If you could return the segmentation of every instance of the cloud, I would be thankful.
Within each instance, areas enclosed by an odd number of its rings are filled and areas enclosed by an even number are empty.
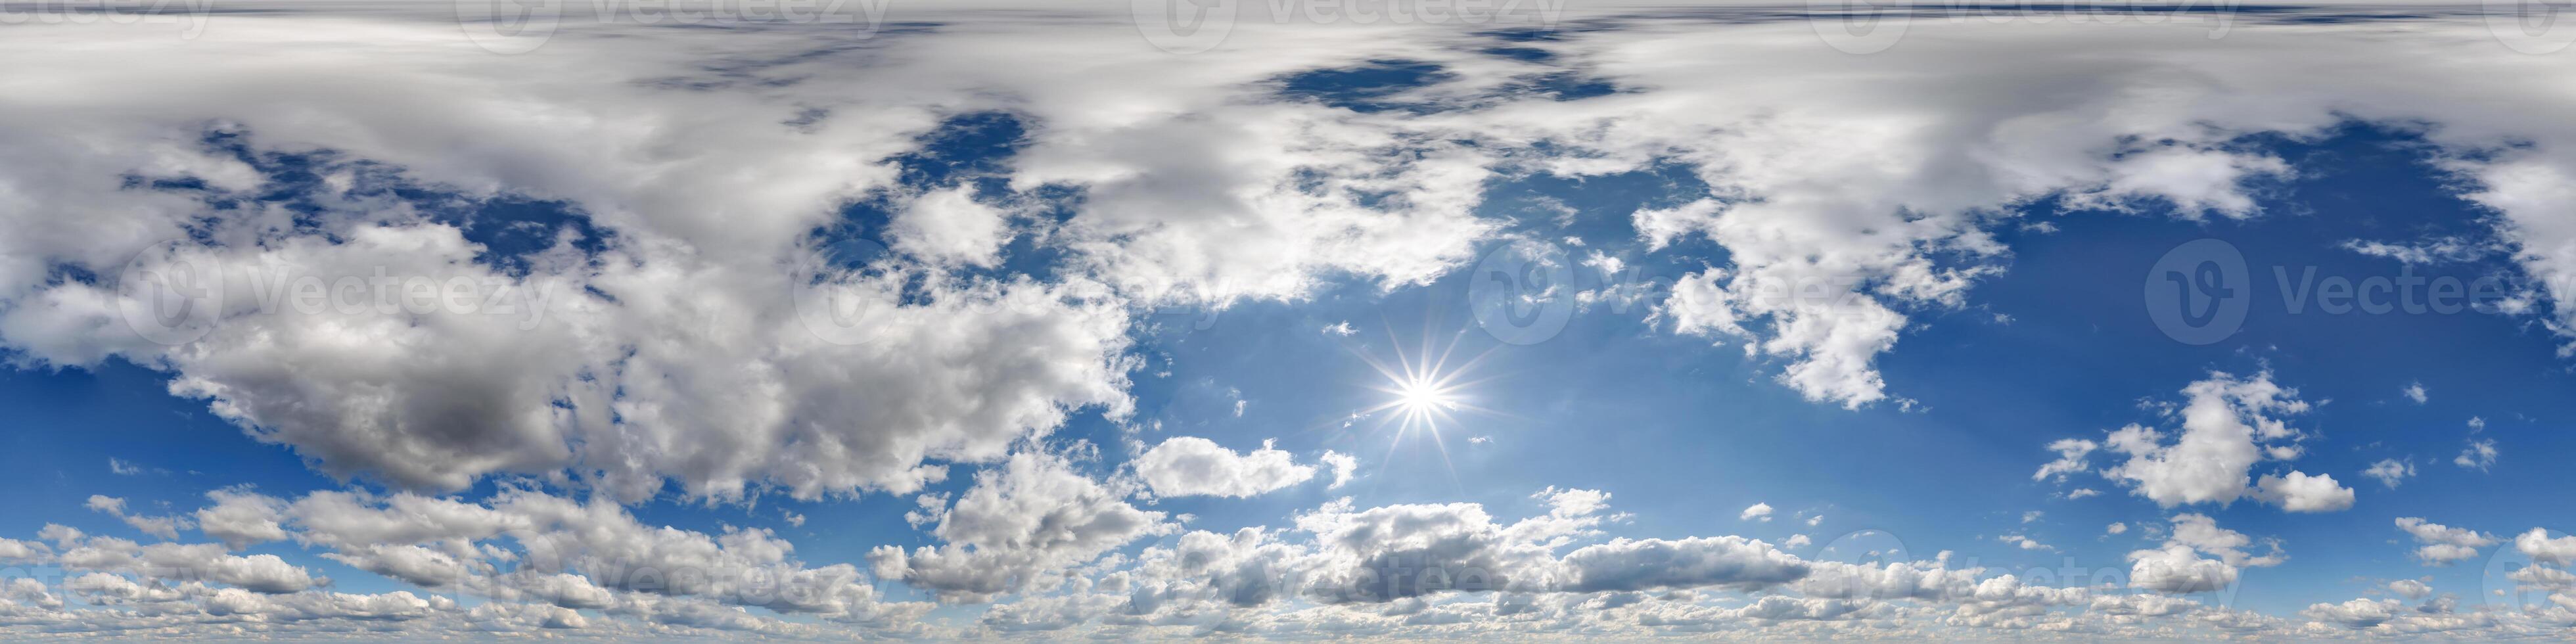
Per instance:
[[[1297,464],[1288,452],[1272,448],[1270,441],[1264,441],[1262,448],[1248,453],[1236,453],[1204,438],[1174,436],[1140,455],[1133,461],[1137,474],[1150,486],[1156,495],[1168,497],[1192,496],[1249,497],[1285,488],[1308,480],[1316,474],[1316,467]],[[1337,481],[1347,481],[1347,471],[1337,470]]]
[[[2183,594],[2223,590],[2235,584],[2242,567],[2273,567],[2287,559],[2274,542],[2270,553],[2256,557],[2243,549],[2254,541],[2242,533],[2218,527],[2210,517],[2197,514],[2180,514],[2173,517],[2171,535],[2161,547],[2134,551],[2126,557],[2132,562],[2129,587],[2165,593]]]
[[[1676,541],[1615,539],[1609,543],[1577,549],[1564,558],[1575,579],[1570,589],[1577,592],[1654,590],[1659,589],[1715,587],[1739,589],[1757,589],[1792,582],[1804,577],[1809,570],[1804,563],[1763,543],[1738,537],[1690,538]]]
[[[1773,508],[1766,503],[1756,503],[1743,510],[1739,515],[1739,520],[1746,521],[1762,521],[1767,522],[1773,512]]]
[[[2025,535],[2015,534],[2001,536],[1997,538],[2000,542],[2011,545],[2023,550],[2047,550],[2054,551],[2054,548]]]
[[[934,25],[821,48],[812,30],[643,28],[586,19],[527,57],[483,56],[460,38],[453,14],[285,6],[217,17],[194,41],[130,25],[25,24],[10,44],[24,83],[49,97],[0,107],[0,343],[32,365],[61,368],[120,360],[156,370],[252,438],[290,449],[328,475],[384,483],[385,493],[210,497],[189,519],[218,544],[65,545],[90,563],[151,549],[277,591],[294,585],[278,568],[231,551],[279,540],[426,581],[460,573],[508,597],[471,606],[405,593],[264,592],[103,572],[77,585],[114,611],[80,613],[114,635],[236,626],[285,633],[398,624],[521,632],[632,620],[684,637],[729,629],[816,638],[815,624],[765,612],[911,621],[923,611],[877,603],[855,568],[786,559],[783,542],[762,531],[658,530],[616,506],[674,485],[694,499],[745,500],[772,491],[806,499],[910,495],[977,471],[964,495],[924,506],[939,542],[877,559],[949,599],[1038,593],[989,623],[1353,637],[1374,635],[1529,637],[1543,623],[1611,634],[1779,627],[1784,638],[1823,639],[1883,626],[2044,629],[2112,639],[2160,624],[2032,608],[2085,605],[2119,618],[2190,610],[2177,599],[2093,596],[1914,561],[1883,566],[1809,562],[1809,579],[1885,581],[1866,586],[1947,604],[1933,612],[1855,596],[1767,597],[1739,605],[1604,589],[1599,596],[1503,590],[1446,602],[1457,585],[1417,583],[1284,614],[1188,612],[1191,599],[1262,604],[1269,566],[1380,575],[1409,561],[1490,565],[1511,579],[1565,581],[1593,514],[1562,516],[1584,495],[1551,496],[1550,515],[1503,524],[1479,505],[1437,503],[1301,513],[1298,528],[1192,534],[1152,546],[1165,570],[1093,572],[1126,544],[1179,529],[1129,504],[1121,485],[1015,449],[1087,415],[1128,415],[1136,310],[1171,303],[1300,302],[1341,280],[1391,288],[1432,283],[1515,223],[1483,217],[1485,188],[1525,172],[1580,179],[1671,166],[1687,194],[1625,214],[1647,246],[1637,261],[1702,264],[1656,305],[1656,325],[1693,338],[1737,343],[1763,375],[1829,405],[1864,407],[1902,392],[1876,368],[1908,332],[1968,305],[2014,251],[1999,236],[2037,202],[2188,218],[2257,217],[2260,185],[2291,171],[2243,142],[2250,135],[2306,138],[2346,122],[2427,123],[2419,135],[2464,196],[2496,212],[2500,252],[2540,289],[2525,311],[2563,339],[2576,230],[2564,224],[2576,131],[2532,114],[2563,112],[2564,65],[2502,51],[2471,18],[2421,17],[2395,31],[2341,20],[2247,20],[2224,41],[2193,30],[1918,22],[1902,56],[1820,56],[1812,24],[1628,15],[1531,44],[1566,68],[1483,54],[1491,39],[1447,24],[1369,24],[1324,28],[1247,19],[1226,48],[1174,57],[1140,44],[1126,16],[1063,11],[1044,20],[939,15]],[[147,342],[120,321],[133,299],[81,275],[112,276],[143,248],[180,239],[175,256],[330,276],[378,270],[506,287],[548,299],[541,316],[229,309],[207,336],[182,347]],[[2178,419],[2112,432],[2110,479],[2167,508],[2251,497],[2297,512],[2349,506],[2351,491],[2320,475],[2254,470],[2298,455],[2303,436],[2278,422],[2304,406],[2268,378],[2212,377]],[[746,565],[828,590],[795,600],[642,590],[640,582],[486,574],[495,543],[604,565]],[[1439,69],[1444,79],[1390,98],[1409,109],[1349,110],[1324,99],[1281,99],[1276,80],[1295,73],[1409,59]],[[2196,588],[2258,560],[2215,529],[2131,556],[2142,589]],[[961,114],[1000,114],[1023,124],[1008,160],[972,169],[974,181],[906,177],[954,165],[927,143]],[[1735,562],[1723,536],[1629,541],[1624,556]],[[1622,89],[1582,101],[1504,89],[1531,76],[1579,70]],[[593,495],[590,503],[528,491],[477,501],[419,495],[510,485],[518,474]],[[864,343],[810,325],[816,295],[867,313]],[[2192,610],[2192,627],[2284,634],[2242,611]],[[577,225],[490,218],[482,206],[541,203]],[[2321,623],[2381,625],[2381,606],[2324,604]],[[182,518],[114,513],[175,541]],[[488,232],[534,222],[542,234],[520,249]],[[863,236],[894,252],[874,259],[835,254]],[[1732,584],[1722,564],[1670,583]],[[1032,276],[980,269],[1044,259]]]
[[[2563,567],[2576,562],[2576,537],[2549,537],[2549,531],[2539,528],[2535,528],[2516,537],[2513,541],[2517,551],[2540,562]]]
[[[2374,463],[2362,473],[2366,476],[2377,480],[2390,489],[2396,489],[2404,479],[2411,477],[2415,474],[2415,468],[2410,460],[2406,461],[2395,459],[2383,459]]]
[[[907,553],[897,546],[881,546],[869,555],[879,573],[937,593],[944,602],[981,602],[1042,583],[1044,577],[1087,562],[1140,536],[1172,533],[1178,526],[1164,521],[1165,513],[1144,511],[1126,503],[1120,493],[1073,469],[1073,463],[1061,455],[1023,452],[975,476],[975,485],[951,504],[924,504],[940,546],[922,546]]]
[[[2093,441],[2081,439],[2060,439],[2049,444],[2047,448],[2058,453],[2059,459],[2043,465],[2032,477],[2034,481],[2045,480],[2052,477],[2061,482],[2070,474],[2084,472],[2087,468],[2085,457],[2100,446]]]
[[[2168,544],[2160,548],[2134,551],[2127,556],[2132,563],[2128,587],[2177,594],[2215,591],[2234,585],[2239,569],[2224,562],[2197,557],[2189,546]]]
[[[150,468],[117,458],[111,457],[107,461],[111,473],[122,476],[139,476],[148,474],[167,475],[169,471],[158,468]]]
[[[2328,512],[2349,509],[2354,504],[2355,492],[2350,488],[2339,486],[2330,475],[2310,475],[2293,471],[2285,475],[2267,475],[2261,478],[2254,493],[2255,497],[2265,502],[2281,506],[2287,512]]]
[[[2377,600],[2355,599],[2340,604],[2326,603],[2313,604],[2299,614],[2310,619],[2350,629],[2362,629],[2379,625],[2396,617],[2403,608],[2402,604],[2394,600]]]
[[[2495,463],[2499,453],[2495,446],[2495,440],[2472,440],[2453,461],[2458,466],[2485,471]]]
[[[2254,541],[2249,537],[2236,531],[2218,527],[2212,518],[2198,514],[2180,514],[2173,517],[2172,531],[2168,543],[2188,546],[2202,553],[2220,557],[2222,561],[2231,566],[2267,567],[2277,565],[2287,559],[2281,553],[2277,542],[2267,541],[2271,546],[2271,553],[2261,556],[2254,556],[2241,549]]]
[[[238,551],[254,544],[287,539],[289,535],[281,524],[289,506],[281,500],[252,492],[246,488],[228,488],[208,492],[206,496],[215,504],[196,511],[194,516],[199,529],[206,535],[224,543],[227,548]]]
[[[2165,508],[2206,502],[2226,505],[2246,496],[2295,512],[2325,512],[2349,508],[2355,494],[2326,475],[2312,475],[2295,471],[2265,475],[2258,481],[2250,480],[2252,467],[2263,460],[2287,460],[2300,456],[2306,434],[2287,425],[2280,417],[2308,412],[2309,404],[2297,398],[2297,391],[2274,384],[2268,371],[2248,379],[2221,372],[2183,388],[2187,402],[2165,413],[2180,418],[2180,435],[2168,443],[2165,432],[2134,423],[2109,434],[2102,445],[2113,452],[2127,455],[2127,460],[2100,473],[2130,488],[2133,494],[2149,498]],[[2083,456],[2093,450],[2091,441],[2064,439],[2052,444],[2062,458],[2042,467],[2033,480],[2083,471]]]
[[[2419,405],[2428,403],[2428,392],[2420,382],[2412,382],[2403,388],[2401,392],[2405,398]]]
[[[990,267],[1000,260],[1000,252],[1011,234],[1006,213],[977,201],[973,187],[961,187],[934,191],[921,195],[899,211],[888,232],[893,249],[935,264],[961,264],[969,266]]]
[[[2496,250],[2491,245],[2453,236],[2426,239],[2411,243],[2395,243],[2355,239],[2343,241],[2342,248],[2362,255],[2389,258],[2409,265],[2428,265],[2461,262],[2492,254]],[[2414,385],[2411,390],[2420,391],[2420,385]]]
[[[1318,460],[1328,466],[1332,474],[1332,480],[1326,489],[1337,489],[1343,487],[1354,477],[1358,464],[1356,458],[1350,455],[1327,450]]]
[[[123,498],[92,495],[84,503],[90,510],[112,514],[128,525],[146,534],[156,536],[164,540],[178,540],[178,530],[195,528],[195,524],[185,516],[142,516],[126,512],[126,502]]]
[[[2431,523],[2419,517],[2400,517],[2394,520],[2397,527],[2411,535],[2419,545],[2414,554],[2417,559],[2428,565],[2440,566],[2476,557],[2478,549],[2498,543],[2493,537],[2470,530]]]

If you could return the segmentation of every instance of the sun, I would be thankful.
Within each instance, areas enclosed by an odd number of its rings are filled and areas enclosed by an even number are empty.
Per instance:
[[[1466,377],[1483,355],[1454,365],[1447,349],[1456,349],[1457,342],[1453,338],[1448,347],[1436,353],[1427,341],[1418,355],[1408,354],[1401,345],[1394,347],[1390,361],[1363,354],[1362,358],[1386,380],[1371,388],[1389,395],[1383,402],[1355,413],[1354,418],[1384,413],[1381,427],[1391,427],[1397,441],[1408,435],[1424,434],[1438,442],[1441,431],[1458,422],[1457,413],[1489,411],[1472,405],[1468,392],[1478,381]]]
[[[1445,387],[1436,379],[1426,374],[1401,380],[1391,390],[1396,396],[1396,408],[1408,414],[1426,415],[1456,409],[1461,404],[1452,387]]]

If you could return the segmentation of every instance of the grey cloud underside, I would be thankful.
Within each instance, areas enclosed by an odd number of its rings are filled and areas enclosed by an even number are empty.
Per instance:
[[[2166,595],[2223,587],[2279,553],[2185,512],[2166,543],[2129,554],[2124,588],[2054,588],[1939,560],[1863,565],[1800,557],[1740,536],[1603,540],[1600,507],[1551,493],[1544,513],[1506,524],[1474,504],[1316,507],[1283,526],[1194,531],[1136,505],[1137,493],[1247,497],[1312,479],[1315,465],[1186,444],[1140,480],[1094,477],[1062,456],[1024,447],[1077,414],[1127,415],[1136,311],[1163,302],[1294,301],[1337,279],[1400,287],[1446,275],[1519,223],[1479,211],[1488,182],[1533,172],[1585,178],[1679,163],[1707,189],[1680,205],[1621,214],[1652,247],[1705,239],[1728,254],[1656,303],[1658,328],[1731,343],[1807,398],[1856,408],[1898,396],[1873,368],[1920,313],[1963,308],[2009,250],[1989,235],[2035,201],[2193,217],[2261,217],[2247,187],[2295,170],[2243,140],[2262,132],[2312,137],[2355,118],[2416,131],[2469,199],[2496,211],[2494,236],[2540,290],[2527,314],[2564,336],[2576,253],[2576,127],[2565,122],[2575,67],[2502,49],[2476,19],[2410,16],[2403,34],[2359,22],[2246,20],[2221,39],[2180,27],[1919,23],[1900,55],[1848,56],[1826,49],[1804,21],[1625,16],[1530,43],[1546,60],[1490,56],[1491,37],[1446,25],[1238,26],[1223,48],[1185,57],[1152,50],[1119,15],[1008,19],[958,14],[867,38],[789,25],[717,31],[575,24],[520,57],[474,51],[445,14],[287,8],[221,16],[192,41],[122,24],[16,25],[6,43],[17,84],[0,113],[0,339],[30,368],[131,360],[171,374],[172,389],[330,472],[436,493],[515,473],[606,495],[586,503],[526,490],[475,502],[402,493],[276,499],[234,489],[182,518],[118,514],[140,530],[199,533],[210,543],[152,543],[67,533],[0,543],[0,557],[82,571],[57,588],[7,587],[0,629],[184,635],[194,628],[335,631],[357,624],[598,634],[954,635],[906,629],[930,604],[885,600],[872,584],[902,581],[947,602],[999,601],[967,629],[1165,634],[1946,636],[2000,627],[2068,636],[2555,633],[2574,621],[2565,603],[2499,614],[2361,599],[2270,617]],[[176,256],[250,271],[460,278],[549,297],[540,317],[374,311],[278,312],[230,305],[207,334],[173,346],[136,335],[111,280],[137,254],[173,239]],[[2352,491],[2323,476],[2250,477],[2262,446],[2297,446],[2264,423],[2289,410],[2266,380],[2224,377],[2198,391],[2171,444],[2151,427],[2108,439],[2113,481],[2166,507],[2253,498],[2299,512],[2348,508]],[[809,566],[764,530],[712,535],[645,528],[617,507],[676,483],[698,497],[910,495],[962,465],[985,465],[966,494],[922,503],[935,546],[879,548],[867,562]],[[383,173],[475,202],[536,198],[576,212],[598,239],[551,238],[504,263],[434,207],[363,188]],[[907,185],[895,160],[956,114],[1016,114],[1030,129],[989,183]],[[1278,95],[1280,77],[1388,60],[1437,65],[1437,81],[1372,100],[1406,109],[1367,110]],[[2526,583],[2563,591],[2576,544],[2535,531],[2511,539],[2420,522],[2408,527],[2425,562],[2503,543],[2545,564]],[[305,570],[240,548],[283,539],[424,591],[340,594]],[[254,197],[298,180],[205,143],[226,132],[263,154],[330,151],[298,209]],[[879,263],[836,265],[828,236],[851,203],[891,203]],[[815,590],[791,595],[615,576],[640,565],[765,572]],[[863,338],[818,331],[799,306],[816,298],[867,305]],[[1525,90],[1533,79],[1576,71],[1620,89],[1575,100]],[[997,275],[1015,239],[1062,253],[1044,276]],[[1814,302],[1769,296],[1819,281],[1859,291]],[[1039,216],[1048,189],[1080,191],[1070,217]],[[2073,444],[2042,478],[2086,471]],[[470,608],[429,591],[491,598]],[[246,271],[226,291],[261,288]]]

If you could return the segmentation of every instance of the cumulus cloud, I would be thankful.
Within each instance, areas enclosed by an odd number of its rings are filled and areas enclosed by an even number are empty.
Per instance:
[[[2130,587],[2166,593],[2183,594],[2223,590],[2235,584],[2242,568],[2275,566],[2286,560],[2277,543],[2272,543],[2268,554],[2257,556],[2244,550],[2255,540],[2239,532],[2219,527],[2211,517],[2197,514],[2174,515],[2169,538],[2158,548],[2133,551],[2127,557],[2132,564]]]
[[[1194,437],[1173,437],[1136,457],[1134,464],[1137,473],[1157,495],[1171,497],[1201,495],[1227,497],[1249,497],[1285,488],[1308,480],[1316,474],[1316,467],[1295,463],[1292,454],[1272,447],[1272,441],[1264,441],[1262,448],[1246,453],[1237,453],[1207,439]],[[1347,471],[1336,464],[1336,483],[1347,481]]]
[[[282,500],[252,492],[246,488],[229,488],[211,491],[205,496],[215,504],[196,511],[194,516],[199,529],[207,536],[217,539],[233,550],[240,550],[254,544],[285,539],[289,536],[281,524],[288,507]]]
[[[2421,581],[2412,579],[2403,579],[2390,582],[2386,585],[2390,591],[2410,600],[2419,600],[2431,596],[2432,590],[2430,586]]]
[[[1577,549],[1564,558],[1574,579],[1569,589],[1579,592],[1654,590],[1658,589],[1713,587],[1740,589],[1757,589],[1799,580],[1809,572],[1806,564],[1761,542],[1735,537],[1685,539],[1676,541],[1615,539],[1609,543]]]
[[[185,516],[149,516],[127,513],[125,499],[92,494],[84,503],[89,509],[113,515],[128,525],[146,534],[158,537],[164,540],[178,540],[178,530],[194,528],[195,524]]]
[[[2458,466],[2485,471],[2495,463],[2499,454],[2493,439],[2487,440],[2472,440],[2453,461]]]
[[[1047,576],[1087,562],[1138,537],[1173,532],[1178,526],[1165,521],[1165,513],[1144,511],[1125,502],[1123,494],[1074,469],[1074,463],[1064,456],[1024,451],[976,475],[976,484],[952,503],[925,503],[926,521],[942,545],[919,547],[908,553],[896,546],[882,546],[870,554],[878,572],[936,592],[944,601],[978,602],[1046,583]]]
[[[1338,489],[1350,482],[1356,472],[1358,465],[1357,459],[1353,456],[1327,450],[1318,460],[1328,466],[1332,474],[1332,480],[1327,489]]]
[[[2394,600],[2380,600],[2354,599],[2340,604],[2328,603],[2315,604],[2300,612],[2301,616],[2314,620],[2350,629],[2361,629],[2379,625],[2398,616],[2403,609],[2402,603]]]
[[[2396,489],[2405,479],[2415,475],[2415,468],[2411,460],[2403,461],[2396,459],[2383,459],[2374,463],[2363,472],[2364,475],[2380,482],[2389,489]]]
[[[2576,536],[2550,537],[2547,529],[2535,528],[2516,537],[2513,541],[2517,551],[2540,562],[2563,567],[2576,562]]]
[[[1773,512],[1773,508],[1766,503],[1756,503],[1739,513],[1739,520],[1746,521],[1768,521]]]
[[[2184,387],[2185,402],[2165,412],[2180,421],[2180,434],[2169,440],[2165,431],[2134,423],[2110,433],[2101,446],[2126,457],[2126,461],[2101,471],[2102,475],[2165,507],[2203,503],[2226,505],[2246,496],[2294,512],[2326,512],[2350,508],[2355,493],[2329,476],[2292,471],[2252,479],[2251,469],[2262,461],[2296,459],[2304,450],[2299,444],[2308,434],[2289,426],[2281,417],[2305,413],[2310,405],[2297,397],[2297,391],[2274,384],[2268,371],[2246,378],[2220,372]],[[2065,439],[2050,444],[2062,457],[2034,473],[2034,481],[2084,470],[2083,457],[2094,448],[2091,440]]]
[[[2285,475],[2266,475],[2259,480],[2254,493],[2255,497],[2267,503],[2278,505],[2288,512],[2328,512],[2349,509],[2354,503],[2355,493],[2352,489],[2340,486],[2330,475],[2310,475],[2293,471]]]
[[[2414,539],[2419,546],[2413,555],[2427,565],[2444,565],[2476,557],[2479,549],[2498,543],[2494,537],[2471,530],[2431,523],[2420,517],[2400,517],[2395,519],[2395,525]]]

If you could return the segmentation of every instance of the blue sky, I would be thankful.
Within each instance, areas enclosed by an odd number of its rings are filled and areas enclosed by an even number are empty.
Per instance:
[[[2425,17],[2402,39],[2334,7],[2246,15],[2221,39],[2190,27],[1919,19],[1890,53],[1837,51],[1794,20],[1578,7],[1560,30],[1239,20],[1210,52],[1141,38],[1128,14],[937,13],[860,40],[793,20],[714,34],[576,16],[532,54],[359,44],[454,23],[309,11],[220,22],[185,40],[56,26],[43,34],[118,52],[50,83],[107,88],[164,78],[135,67],[159,52],[202,52],[210,77],[308,82],[274,98],[184,83],[203,107],[132,107],[124,96],[6,102],[0,128],[66,160],[0,185],[54,215],[9,215],[0,251],[0,403],[13,413],[0,461],[3,631],[133,638],[312,634],[360,623],[388,638],[546,631],[584,637],[893,638],[1660,636],[2147,639],[2177,637],[2561,639],[2572,622],[2565,585],[2505,573],[2565,568],[2569,385],[2564,182],[2576,133],[2537,117],[2556,58],[2496,46],[2475,13]],[[475,310],[283,309],[238,298],[263,275],[387,275],[552,297],[537,322]],[[2156,268],[2178,247],[2212,238],[2241,253],[2243,320],[2216,342],[2184,342],[2156,323]],[[242,274],[212,325],[174,343],[135,338],[133,277],[158,248]],[[2455,313],[2331,313],[2279,279],[2493,281],[2502,298]],[[270,36],[367,51],[377,93],[445,104],[436,114],[313,88],[366,71],[325,57],[252,64]],[[1535,331],[1494,315],[1520,293],[1565,321]],[[1503,581],[1376,586],[1350,578],[1463,571]],[[816,307],[864,301],[860,331],[816,327]],[[775,574],[815,584],[800,600],[730,584]],[[714,576],[715,585],[636,581],[636,569]],[[1426,372],[1442,391],[1412,396],[1387,370]],[[1494,281],[1532,261],[1570,282]],[[143,152],[81,152],[86,136]],[[347,19],[352,36],[299,31]]]

